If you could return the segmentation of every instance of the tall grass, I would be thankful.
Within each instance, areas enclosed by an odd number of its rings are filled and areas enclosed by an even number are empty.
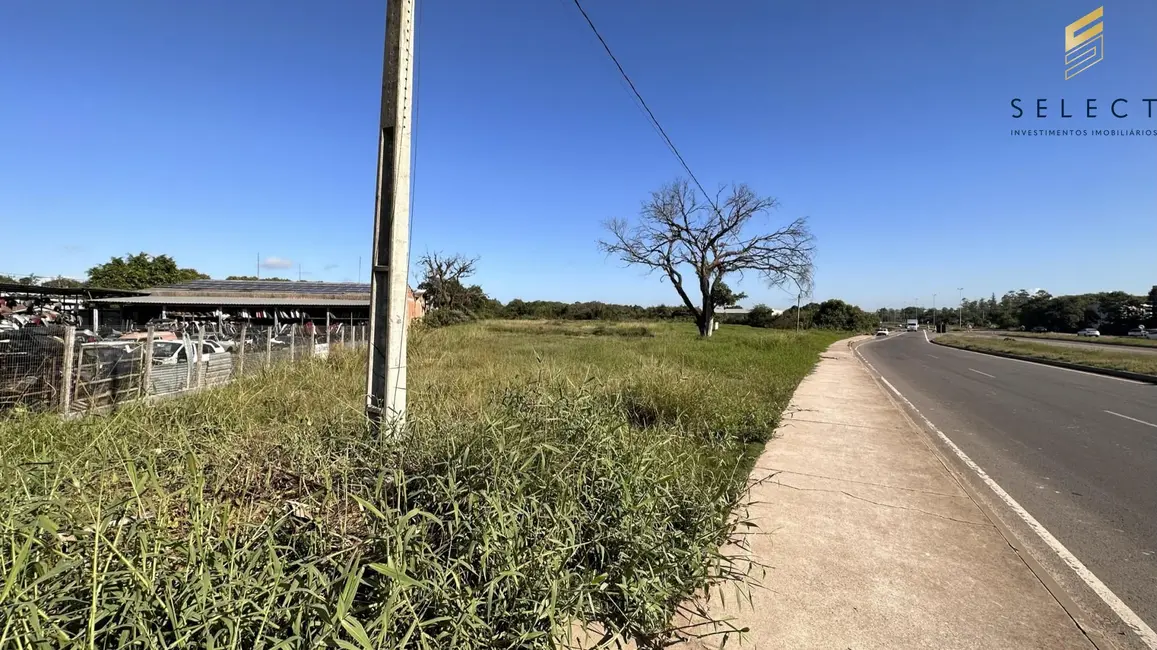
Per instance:
[[[578,336],[556,332],[502,330],[503,325],[474,324],[412,335],[410,427],[400,436],[373,437],[361,413],[364,360],[351,353],[284,366],[220,389],[150,406],[129,406],[108,416],[66,420],[20,411],[0,424],[0,648],[553,648],[578,620],[656,647],[669,637],[672,614],[689,594],[714,582],[742,577],[720,547],[736,540],[750,457],[745,444],[767,439],[790,392],[835,335],[722,330],[715,340],[697,341],[690,327],[648,326],[655,336]]]

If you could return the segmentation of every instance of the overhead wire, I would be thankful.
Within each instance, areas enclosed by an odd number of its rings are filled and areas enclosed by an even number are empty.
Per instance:
[[[718,208],[713,199],[700,182],[637,88],[584,8],[579,0],[573,0],[574,4],[579,11],[607,54],[614,64],[634,95],[645,111],[655,129],[691,179],[714,209],[718,212]]]

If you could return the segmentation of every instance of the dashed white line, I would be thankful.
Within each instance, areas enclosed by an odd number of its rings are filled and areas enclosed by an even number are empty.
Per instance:
[[[1157,428],[1157,424],[1151,423],[1128,416],[1108,410],[1104,410],[1104,412],[1114,416],[1135,422],[1144,425],[1155,428]]]
[[[1028,525],[1057,556],[1131,629],[1150,650],[1157,650],[1157,633],[1151,628],[1039,522],[1006,492],[982,469],[929,420],[856,350],[857,355],[881,380],[891,391],[920,417],[928,428],[971,470],[995,493],[997,497]]]
[[[973,372],[987,377],[995,379],[995,376],[975,369],[969,368],[967,369]]]
[[[936,359],[939,359],[940,357],[930,354],[926,354],[926,356]]]

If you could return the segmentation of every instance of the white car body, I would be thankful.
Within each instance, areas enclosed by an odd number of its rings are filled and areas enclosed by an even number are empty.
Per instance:
[[[153,365],[173,365],[183,361],[190,360],[194,362],[198,361],[197,345],[195,341],[186,342],[176,341],[160,341],[154,342],[153,357]],[[226,354],[226,350],[216,343],[205,340],[202,352],[206,358],[219,354]]]
[[[879,328],[876,332],[876,336],[888,336],[890,333],[888,329],[886,328]]]
[[[1092,328],[1086,328],[1077,332],[1077,336],[1099,337],[1100,333],[1098,329]]]
[[[232,351],[236,345],[236,341],[217,334],[207,334],[205,337],[205,342],[207,343],[211,342],[221,347],[225,351]]]

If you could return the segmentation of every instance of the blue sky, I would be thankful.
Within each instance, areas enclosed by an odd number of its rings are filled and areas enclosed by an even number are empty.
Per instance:
[[[1105,0],[1105,60],[1072,79],[1064,80],[1064,26],[1094,9],[1101,0],[775,3],[765,1],[585,0],[586,8],[703,184],[745,182],[782,202],[777,219],[809,216],[818,244],[815,298],[840,297],[864,306],[954,300],[959,286],[972,296],[1024,287],[1063,293],[1115,289],[1144,293],[1157,279],[1157,137],[1015,137],[1012,128],[1157,129],[1140,99],[1157,95],[1157,2]],[[165,253],[214,277],[255,273],[258,257],[293,261],[290,269],[264,269],[262,274],[333,280],[366,278],[372,217],[384,12],[383,1],[14,1],[0,8],[0,272],[81,277],[89,266],[129,252]],[[477,281],[497,299],[598,300],[647,304],[678,301],[670,286],[606,258],[594,245],[608,216],[634,216],[647,193],[682,171],[648,123],[570,0],[421,0],[412,254],[435,250],[481,256]],[[757,301],[785,307],[793,299],[751,277],[738,284]],[[1061,96],[1072,107],[1094,97],[1103,105],[1096,119],[1057,117]],[[1115,97],[1130,98],[1130,118],[1112,119],[1106,105]],[[1009,100],[1024,97],[1027,117],[1013,120]],[[1049,118],[1033,118],[1036,98],[1049,98]]]

